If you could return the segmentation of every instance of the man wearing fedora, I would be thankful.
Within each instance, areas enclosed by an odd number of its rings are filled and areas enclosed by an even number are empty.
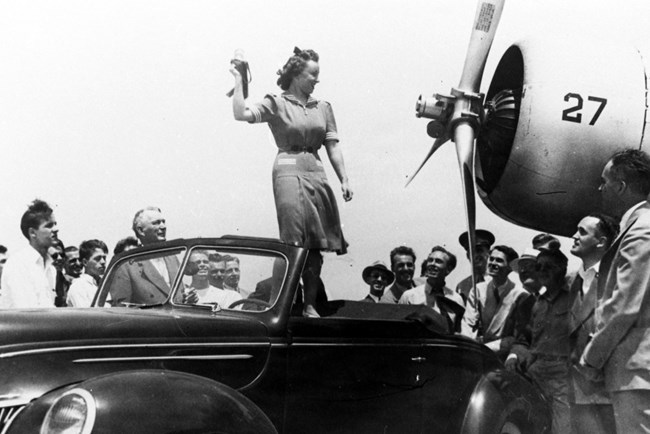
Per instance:
[[[385,288],[394,281],[395,277],[392,271],[390,271],[384,263],[380,261],[376,261],[371,265],[365,268],[362,273],[363,280],[369,285],[369,294],[361,301],[375,303],[379,303],[384,293]]]
[[[536,267],[536,259],[540,251],[533,248],[527,248],[522,255],[511,262],[510,265],[511,269],[518,274],[522,287],[536,298],[538,295],[541,288],[541,284],[537,278]]]
[[[489,280],[490,278],[487,274],[487,264],[491,246],[495,241],[494,235],[489,231],[481,229],[475,230],[476,244],[474,254],[474,274],[476,277],[476,284]],[[467,301],[472,288],[472,276],[470,275],[459,282],[456,287],[456,292],[461,295],[465,304]],[[459,237],[458,241],[465,250],[467,258],[469,259],[469,239],[468,232],[464,232]]]

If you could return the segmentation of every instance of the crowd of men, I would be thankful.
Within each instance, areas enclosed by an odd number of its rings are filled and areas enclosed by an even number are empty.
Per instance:
[[[554,433],[650,433],[650,239],[650,157],[641,150],[625,150],[614,155],[602,170],[600,190],[605,213],[590,213],[578,223],[570,252],[582,261],[579,270],[568,273],[568,258],[561,252],[559,240],[548,234],[537,235],[520,255],[511,247],[497,243],[494,235],[487,230],[476,230],[472,275],[465,277],[453,290],[445,283],[457,264],[456,256],[442,246],[434,246],[422,264],[420,276],[416,277],[416,255],[412,248],[400,245],[390,252],[390,268],[379,260],[365,268],[361,277],[370,287],[364,302],[421,305],[429,306],[450,332],[464,335],[484,344],[503,360],[506,368],[520,372],[538,386],[552,407]],[[52,208],[43,200],[35,200],[21,218],[21,230],[30,245],[8,257],[6,248],[0,245],[0,308],[65,307],[89,307],[106,270],[108,247],[103,241],[94,239],[84,241],[78,246],[65,247],[58,237],[57,223]],[[237,258],[214,257],[208,252],[195,251],[191,260],[198,270],[184,295],[191,304],[206,297],[206,288],[230,289],[239,299],[247,294],[239,286],[239,263]],[[166,240],[166,223],[160,208],[146,207],[135,214],[132,227],[135,236],[118,241],[113,254],[136,247]],[[180,263],[162,260],[150,263],[163,278],[176,275]],[[118,286],[153,298],[158,293],[138,286],[142,284],[123,267],[121,278],[134,280],[130,285]],[[133,300],[136,295],[111,292],[112,304],[124,299]],[[469,259],[469,236],[464,232],[458,239]]]
[[[460,281],[454,291],[446,285],[446,278],[456,267],[456,257],[444,247],[434,246],[422,265],[422,277],[415,277],[416,255],[412,248],[401,246],[390,251],[390,269],[379,260],[363,270],[362,278],[370,286],[365,302],[427,305],[446,322],[448,331],[468,336],[484,344],[503,360],[507,368],[521,373],[532,381],[548,400],[552,409],[552,433],[650,433],[650,157],[641,150],[626,150],[615,154],[602,170],[600,189],[605,214],[598,212],[586,216],[578,223],[570,252],[582,261],[576,272],[567,272],[568,258],[561,252],[559,240],[548,234],[538,234],[520,256],[512,247],[497,244],[493,233],[477,229],[474,262],[475,288],[471,275]],[[468,235],[464,232],[458,239],[469,257]]]

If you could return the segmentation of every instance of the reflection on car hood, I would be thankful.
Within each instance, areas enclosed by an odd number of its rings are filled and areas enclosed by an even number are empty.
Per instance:
[[[182,317],[168,307],[143,310],[130,308],[113,308],[107,309],[97,308],[79,309],[73,308],[9,310],[2,311],[0,318],[0,358],[8,351],[15,351],[25,347],[53,346],[63,343],[70,345],[76,342],[120,341],[124,339],[149,340],[160,339],[166,341],[187,340],[190,336],[195,339],[227,339],[246,338],[246,340],[267,340],[267,331],[265,326],[257,320],[221,313],[214,317],[205,311],[194,313],[183,312]]]

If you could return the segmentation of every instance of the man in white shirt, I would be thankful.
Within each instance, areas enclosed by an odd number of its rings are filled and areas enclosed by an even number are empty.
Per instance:
[[[509,353],[518,333],[525,327],[528,322],[522,319],[528,319],[534,302],[529,292],[511,280],[509,276],[512,270],[510,264],[519,257],[516,251],[509,246],[499,245],[491,249],[489,256],[487,268],[491,280],[478,283],[476,291],[471,291],[467,302],[464,320],[467,325],[465,330],[469,337],[477,338],[501,357],[505,358]]]
[[[221,289],[213,286],[209,284],[209,260],[207,252],[199,250],[193,250],[190,256],[189,262],[193,264],[195,272],[193,273],[190,286],[184,290],[184,303],[189,304],[201,304],[216,303],[223,308],[227,308],[235,302],[242,299],[242,296],[237,292],[231,290]]]
[[[425,283],[414,288],[404,292],[399,301],[399,304],[417,304],[426,305],[445,317],[451,332],[460,332],[461,320],[464,312],[463,301],[462,297],[457,293],[446,286],[445,281],[446,277],[452,272],[456,265],[457,261],[455,255],[440,246],[434,246],[427,259],[426,274],[427,279]]]
[[[52,264],[52,259],[48,251],[57,239],[58,229],[52,208],[44,201],[36,199],[30,205],[21,218],[21,231],[30,243],[28,247],[13,255],[8,259],[3,271],[0,295],[0,308],[27,308],[54,307],[56,271]]]
[[[223,281],[223,289],[237,292],[244,298],[248,297],[251,292],[239,286],[241,274],[240,265],[240,261],[238,257],[228,255],[224,255],[222,258],[226,265]]]
[[[100,282],[106,270],[108,249],[105,243],[99,240],[94,239],[82,242],[79,248],[79,256],[84,268],[84,273],[79,278],[75,279],[68,290],[66,302],[68,307],[90,307],[93,299],[96,293]]]

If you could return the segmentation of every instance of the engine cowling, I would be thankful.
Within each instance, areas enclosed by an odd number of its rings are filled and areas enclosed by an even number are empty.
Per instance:
[[[570,237],[583,216],[600,208],[599,186],[602,169],[613,153],[624,148],[641,148],[646,125],[647,103],[646,69],[640,51],[629,46],[583,43],[559,39],[554,41],[525,40],[512,45],[501,58],[486,96],[489,107],[484,126],[477,139],[476,179],[478,194],[491,211],[507,220],[528,228]]]

